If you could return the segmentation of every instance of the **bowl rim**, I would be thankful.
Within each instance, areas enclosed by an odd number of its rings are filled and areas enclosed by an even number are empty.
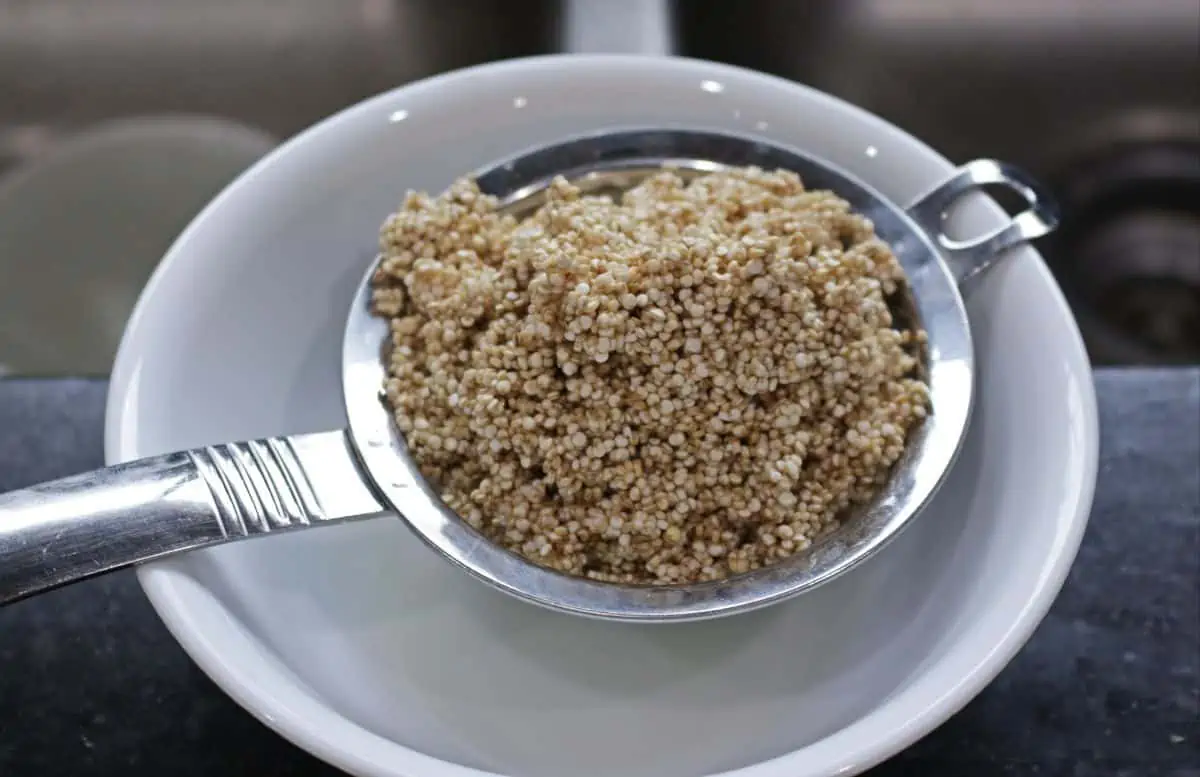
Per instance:
[[[709,777],[755,777],[857,773],[883,761],[929,733],[970,701],[1010,662],[1041,621],[1060,590],[1079,548],[1090,511],[1098,466],[1098,426],[1096,402],[1086,352],[1066,302],[1044,263],[1039,260],[1034,268],[1069,327],[1063,334],[1066,346],[1076,357],[1065,366],[1080,380],[1080,477],[1074,499],[1059,506],[1069,513],[1033,591],[1000,641],[972,657],[950,689],[915,708],[910,705],[900,712],[886,700],[829,737],[856,731],[854,743],[815,763],[805,748]],[[376,777],[503,777],[428,755],[370,732],[322,704],[318,715],[293,708],[289,701],[311,697],[300,677],[275,690],[256,680],[248,656],[236,662],[201,628],[188,602],[200,591],[166,562],[152,562],[137,569],[139,581],[162,622],[194,661],[227,694],[252,715],[286,739],[340,769]],[[322,121],[279,146],[226,187],[185,229],[150,277],[127,324],[113,369],[105,417],[105,456],[108,464],[143,455],[127,431],[129,406],[124,392],[137,370],[139,342],[150,301],[181,254],[190,234],[207,224],[212,211],[267,168],[337,125],[377,111],[403,93],[444,88],[459,79],[497,78],[528,73],[551,66],[565,77],[595,69],[630,67],[668,69],[692,76],[720,76],[806,94],[808,99],[833,104],[861,122],[898,133],[944,165],[948,174],[955,166],[918,139],[869,112],[807,86],[742,68],[683,57],[553,54],[485,64],[433,76],[361,101]],[[880,720],[881,710],[893,713]]]

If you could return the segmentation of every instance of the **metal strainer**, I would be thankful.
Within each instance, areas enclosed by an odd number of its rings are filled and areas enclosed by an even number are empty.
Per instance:
[[[933,412],[910,435],[906,451],[880,495],[807,550],[772,566],[719,581],[673,586],[637,586],[595,582],[543,569],[483,538],[445,506],[417,471],[381,397],[388,324],[369,313],[369,270],[351,304],[343,347],[343,393],[349,424],[344,430],[217,445],[129,462],[0,496],[0,604],[114,569],[184,551],[244,539],[398,513],[422,539],[452,561],[495,588],[555,610],[613,620],[672,621],[709,618],[754,609],[805,592],[849,570],[893,539],[932,497],[957,455],[972,408],[974,367],[971,334],[959,287],[1011,247],[1048,233],[1057,225],[1056,209],[1034,181],[1010,165],[984,159],[968,163],[905,210],[837,168],[797,151],[749,137],[676,129],[635,129],[598,133],[533,150],[477,174],[479,187],[516,211],[537,205],[553,175],[563,174],[590,191],[627,188],[651,172],[671,167],[685,176],[744,165],[794,170],[810,189],[831,189],[874,223],[877,235],[892,246],[909,279],[908,315],[929,334],[924,366]],[[953,240],[942,231],[944,213],[962,194],[989,184],[1001,184],[1019,193],[1030,206],[998,231],[970,240]]]

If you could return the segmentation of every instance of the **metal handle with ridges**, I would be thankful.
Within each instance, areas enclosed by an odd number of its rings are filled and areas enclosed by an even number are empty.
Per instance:
[[[249,536],[324,520],[323,508],[313,492],[306,473],[300,465],[291,441],[286,437],[246,442],[232,443],[190,451],[189,456],[210,489],[216,509],[216,517],[226,536]]]
[[[0,495],[0,604],[122,567],[184,551],[267,534],[378,516],[387,512],[363,476],[345,432],[337,431],[224,444],[137,460]]]

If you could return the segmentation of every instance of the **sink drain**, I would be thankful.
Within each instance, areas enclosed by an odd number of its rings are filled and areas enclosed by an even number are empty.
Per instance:
[[[1200,364],[1200,138],[1179,140],[1114,144],[1107,152],[1080,165],[1064,178],[1060,190],[1068,216],[1052,251],[1055,272],[1075,312],[1092,357],[1097,364]]]

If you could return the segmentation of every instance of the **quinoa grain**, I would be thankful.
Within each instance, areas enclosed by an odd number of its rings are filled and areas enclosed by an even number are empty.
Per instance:
[[[520,223],[468,180],[460,180],[439,198],[413,193],[381,229],[382,260],[373,278],[372,311],[392,324],[385,397],[420,469],[460,517],[492,540],[546,567],[602,581],[675,584],[720,578],[760,568],[807,548],[850,507],[872,499],[903,450],[908,432],[927,412],[928,396],[911,352],[924,341],[920,331],[895,328],[886,298],[904,284],[901,266],[867,221],[831,192],[805,190],[796,174],[747,168],[707,175],[686,183],[669,171],[650,177],[617,200],[583,194],[564,179],[553,182],[545,205]]]

